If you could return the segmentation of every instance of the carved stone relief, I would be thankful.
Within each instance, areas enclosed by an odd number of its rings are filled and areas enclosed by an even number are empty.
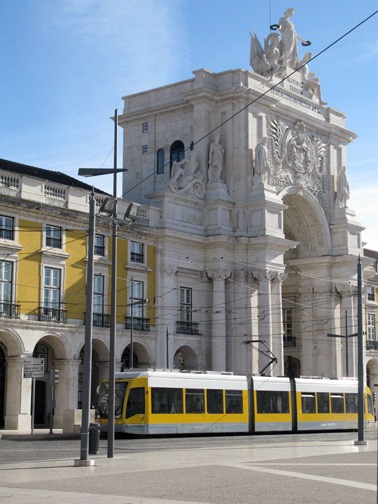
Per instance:
[[[203,177],[203,175],[199,169],[199,164],[197,159],[197,155],[195,151],[191,151],[189,157],[185,158],[180,161],[175,161],[172,166],[172,178],[168,187],[175,194],[188,195],[199,199],[203,199],[205,195],[205,187]]]
[[[257,175],[262,183],[267,182],[276,188],[277,193],[287,187],[296,186],[299,193],[304,189],[310,191],[318,200],[324,209],[328,207],[327,191],[325,176],[325,156],[326,146],[317,136],[308,134],[304,122],[299,119],[291,128],[278,118],[274,118],[269,121],[270,136],[264,138],[261,144],[256,147],[255,173],[254,184]]]

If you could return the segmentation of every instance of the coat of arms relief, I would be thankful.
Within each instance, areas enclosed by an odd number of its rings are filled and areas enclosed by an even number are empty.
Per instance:
[[[256,147],[253,184],[260,182],[275,186],[277,193],[289,186],[296,186],[299,192],[303,189],[310,191],[318,200],[325,211],[328,206],[327,191],[325,161],[326,145],[316,136],[307,132],[304,122],[298,119],[291,128],[278,118],[272,118],[269,122],[269,135],[262,140]]]

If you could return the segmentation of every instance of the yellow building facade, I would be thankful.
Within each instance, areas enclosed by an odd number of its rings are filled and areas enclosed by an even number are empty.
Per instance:
[[[89,199],[91,187],[63,174],[6,161],[0,159],[0,314],[1,318],[0,341],[0,428],[28,431],[33,427],[49,426],[53,410],[53,427],[63,427],[66,418],[77,418],[74,413],[81,408],[83,348],[85,335],[86,281],[88,258]],[[143,231],[143,217],[135,222],[124,222],[122,218],[128,203],[121,200],[118,204],[120,218],[117,227],[116,371],[129,367],[131,339],[133,335],[133,363],[143,367],[155,365],[155,286],[156,253]],[[111,286],[112,226],[109,217],[100,213],[100,206],[108,194],[96,189],[96,221],[95,230],[93,304],[92,397],[94,404],[96,388],[100,380],[108,376]],[[39,368],[30,374],[31,359],[38,359]],[[58,383],[52,384],[51,371],[59,375]]]

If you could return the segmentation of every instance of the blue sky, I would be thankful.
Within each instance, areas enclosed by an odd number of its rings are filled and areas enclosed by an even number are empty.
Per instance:
[[[313,42],[310,49],[315,55],[377,10],[377,0],[299,0],[2,0],[0,4],[0,38],[2,77],[0,84],[1,101],[0,116],[0,158],[63,172],[76,177],[78,167],[111,167],[113,163],[113,124],[110,118],[116,108],[121,114],[123,105],[121,96],[190,78],[194,69],[205,68],[215,72],[239,68],[249,69],[249,32],[255,31],[261,41],[268,34],[270,24],[276,23],[288,7],[296,8],[292,19],[300,36]],[[356,211],[358,221],[367,228],[362,237],[369,248],[378,249],[378,14],[309,64],[321,81],[323,98],[330,106],[344,112],[347,117],[346,127],[359,135],[349,146],[347,167],[351,193],[349,207]],[[112,192],[112,181],[110,176],[95,180],[97,186]],[[306,49],[301,48],[300,57]]]

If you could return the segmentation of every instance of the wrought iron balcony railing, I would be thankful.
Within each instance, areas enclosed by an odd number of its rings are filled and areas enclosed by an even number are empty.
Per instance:
[[[38,320],[41,321],[51,322],[66,323],[67,321],[67,310],[57,308],[47,307],[38,307]]]
[[[285,335],[283,339],[284,345],[284,347],[296,347],[296,337],[291,336],[287,337]]]
[[[6,318],[10,318],[19,319],[20,317],[20,305],[11,303],[0,302],[0,317]]]
[[[188,334],[193,335],[200,335],[199,327],[199,323],[194,322],[182,321],[176,321],[176,333]]]
[[[93,313],[93,324],[94,326],[103,327],[110,327],[110,316],[109,314],[97,313]]]
[[[366,342],[366,350],[378,350],[378,341],[368,340]]]
[[[136,330],[149,332],[150,330],[150,319],[137,317],[132,317],[129,316],[125,317],[125,328],[130,330],[132,325],[133,330]]]

